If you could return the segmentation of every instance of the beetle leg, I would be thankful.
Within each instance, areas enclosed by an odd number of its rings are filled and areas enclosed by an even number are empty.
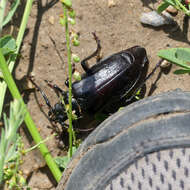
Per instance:
[[[92,33],[97,44],[97,50],[95,51],[96,53],[95,52],[96,56],[95,54],[97,62],[99,62],[101,59],[101,48],[100,41],[95,32]]]
[[[120,100],[121,99],[128,95],[131,90],[132,92],[132,90],[136,85],[139,81],[141,77],[142,73],[142,72],[141,70],[137,78],[133,84],[129,89],[128,88],[127,86],[126,89],[128,89],[129,90],[125,91],[125,89],[124,87],[124,90],[121,91],[124,91],[126,92],[122,95],[120,96]]]
[[[93,53],[89,56],[81,61],[81,64],[84,70],[87,74],[91,74],[91,70],[87,64],[87,61],[92,58],[96,56],[97,56],[100,61],[100,54],[101,48],[100,41],[96,35],[94,31],[93,33],[92,33],[97,44],[97,48],[94,53]]]
[[[48,85],[50,87],[54,90],[55,90],[55,91],[57,95],[57,92],[61,93],[61,94],[65,100],[65,97],[67,97],[67,93],[58,86],[55,84],[51,84],[50,81],[46,80],[45,81]]]
[[[50,110],[53,110],[53,108],[50,103],[50,102],[47,97],[46,95],[41,89],[32,79],[32,77],[28,77],[29,79],[36,88],[38,89],[45,101],[47,106],[48,106]]]
[[[161,64],[163,60],[162,58],[156,65],[154,68],[150,74],[149,72],[149,74],[139,86],[135,91],[132,96],[128,99],[127,98],[126,102],[130,102],[136,95],[136,94],[143,86],[150,77],[152,77],[152,76],[155,72],[158,67],[160,67]]]

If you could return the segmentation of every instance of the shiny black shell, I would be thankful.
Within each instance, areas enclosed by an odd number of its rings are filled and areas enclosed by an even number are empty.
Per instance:
[[[139,47],[140,46],[136,46],[129,49],[119,52],[108,57],[102,60],[95,65],[90,69],[90,74],[85,74],[82,80],[78,82],[74,82],[72,86],[72,92],[74,97],[77,101],[80,107],[83,112],[95,112],[99,109],[106,105],[108,101],[114,97],[120,97],[123,93],[127,91],[132,87],[134,83],[139,82],[136,80],[142,80],[143,71],[145,67],[145,65],[148,61],[145,48]]]

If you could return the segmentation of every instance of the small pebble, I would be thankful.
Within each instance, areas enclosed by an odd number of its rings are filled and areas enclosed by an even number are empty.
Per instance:
[[[116,0],[108,0],[108,7],[110,8],[116,6]]]
[[[26,168],[23,170],[23,176],[24,174],[27,178],[31,172],[31,171]]]
[[[28,77],[24,76],[21,80],[22,88],[24,90],[30,90],[35,89],[35,87],[31,81],[30,81]],[[32,75],[33,74],[29,75],[32,76]]]
[[[171,64],[171,63],[166,60],[163,60],[160,66],[160,67],[164,69],[169,67]]]
[[[162,15],[158,14],[156,11],[152,11],[147,13],[142,13],[141,18],[140,16],[140,21],[142,24],[151,25],[149,26],[159,27],[165,25],[174,24],[174,20],[173,20],[171,15],[168,13],[164,11],[163,11]]]
[[[55,21],[55,20],[54,16],[50,16],[48,20],[50,24],[54,25]]]
[[[173,15],[177,15],[178,11],[177,9],[170,5],[170,7],[169,5],[167,9],[166,10],[167,12],[172,14]]]

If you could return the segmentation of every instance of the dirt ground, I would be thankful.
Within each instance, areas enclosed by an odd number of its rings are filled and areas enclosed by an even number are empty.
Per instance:
[[[147,52],[150,63],[149,68],[149,73],[159,60],[157,53],[160,49],[164,49],[169,45],[172,47],[188,47],[190,43],[189,39],[188,20],[184,19],[184,15],[180,13],[174,18],[179,27],[173,26],[166,26],[158,28],[146,27],[141,24],[139,18],[142,12],[146,12],[150,11],[157,6],[157,2],[152,0],[117,0],[115,7],[108,7],[108,0],[73,0],[73,7],[77,15],[75,30],[80,33],[80,46],[72,49],[82,59],[95,50],[96,45],[91,33],[95,31],[101,41],[103,57],[124,49],[137,45],[145,47]],[[57,98],[55,94],[47,85],[44,80],[49,80],[66,90],[64,83],[67,76],[66,48],[65,43],[64,31],[59,22],[59,15],[63,13],[60,2],[56,0],[39,0],[34,2],[32,12],[30,16],[26,34],[23,43],[21,51],[21,57],[15,69],[15,75],[18,84],[21,84],[23,76],[28,74],[33,75],[37,84],[42,88],[50,99],[52,104],[56,103]],[[29,186],[33,189],[55,189],[56,184],[40,156],[40,154],[37,150],[30,153],[25,157],[25,161],[22,167],[24,173],[28,178]],[[190,79],[189,75],[176,76],[172,73],[177,67],[173,65],[171,71],[167,74],[161,73],[159,69],[147,83],[147,88],[146,95],[154,95],[177,88],[180,88],[186,91],[190,91],[190,87],[189,83]],[[39,92],[33,93],[26,93],[25,97],[28,107],[34,121],[39,129],[41,136],[44,138],[51,135],[52,130],[48,128],[50,124],[44,113],[49,112]],[[53,156],[62,155],[65,153],[57,147],[57,142],[54,138],[46,143]],[[27,130],[23,129],[21,133],[28,137],[24,140],[27,148],[33,144],[32,140],[28,135]],[[77,69],[82,73],[81,65],[77,63]],[[62,58],[58,55],[57,50],[60,52]]]

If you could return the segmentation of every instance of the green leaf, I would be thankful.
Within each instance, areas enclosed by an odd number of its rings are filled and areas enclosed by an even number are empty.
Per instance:
[[[65,26],[65,22],[64,18],[60,18],[60,20],[59,21],[62,26]]]
[[[14,2],[12,4],[8,13],[5,17],[3,21],[3,26],[5,26],[9,21],[10,23],[10,21],[12,18],[20,2],[20,0],[14,0]]]
[[[16,50],[16,42],[14,38],[12,36],[8,35],[6,36],[5,36],[1,38],[0,39],[0,47],[2,51],[3,55],[7,55],[15,52]]]
[[[181,67],[186,69],[190,69],[190,65],[186,64],[186,61],[180,59],[176,57],[176,51],[180,49],[182,49],[190,52],[190,48],[169,48],[171,49],[160,50],[157,55],[162,58],[168,60],[168,61],[173,63]]]
[[[56,156],[55,161],[59,168],[64,169],[65,169],[70,160],[68,156],[63,156],[65,157],[57,157]]]
[[[161,3],[158,7],[157,10],[157,11],[159,14],[163,12],[170,4],[166,2]]]
[[[72,7],[72,3],[71,0],[61,0],[62,3],[66,6],[70,8]]]
[[[176,58],[184,61],[190,63],[190,47],[188,51],[184,48],[183,49],[181,48],[182,49],[177,49],[175,54]]]
[[[63,170],[66,168],[70,160],[69,152],[68,150],[67,156],[60,157],[56,157],[55,160],[55,161],[59,167],[60,168]],[[75,153],[77,149],[74,145],[72,148],[72,152]]]
[[[174,74],[183,74],[190,73],[190,69],[188,70],[183,69],[179,69],[179,70],[174,71]]]
[[[68,13],[70,17],[74,19],[76,16],[76,14],[74,10],[72,9],[71,11],[70,9]]]
[[[11,161],[11,160],[15,160],[15,159],[17,155],[17,143],[13,143],[9,148],[9,149],[6,154],[5,157],[5,163],[7,163]]]
[[[1,184],[3,177],[3,173],[2,171],[8,161],[12,158],[16,157],[17,151],[17,144],[18,146],[17,140],[19,136],[18,137],[17,130],[18,128],[24,119],[26,110],[20,100],[16,100],[16,98],[12,103],[11,101],[9,118],[7,118],[6,114],[2,115],[4,116],[4,124],[5,128],[3,129],[1,129],[0,146],[0,184]]]

